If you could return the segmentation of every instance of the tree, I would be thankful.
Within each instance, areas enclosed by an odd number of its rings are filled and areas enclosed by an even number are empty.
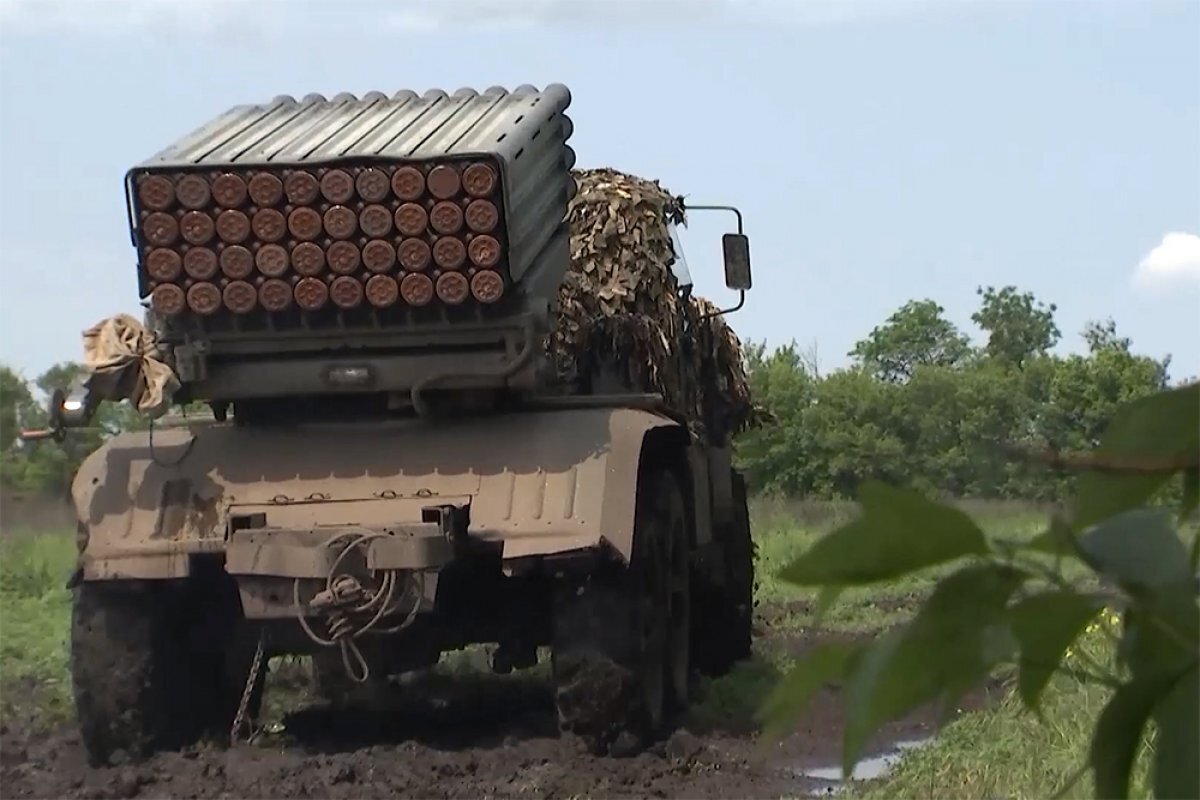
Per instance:
[[[1058,500],[1072,488],[1069,473],[1049,472],[1005,459],[1010,445],[1058,451],[1089,448],[1099,438],[1121,404],[1167,387],[1167,362],[1135,353],[1129,338],[1119,336],[1112,321],[1090,323],[1083,333],[1090,354],[1062,357],[1043,351],[1026,356],[1017,370],[1007,359],[973,356],[936,305],[925,300],[906,304],[857,348],[865,363],[821,376],[793,343],[768,354],[763,345],[750,346],[747,356],[752,396],[768,412],[765,427],[741,436],[736,443],[739,460],[754,490],[797,495],[846,497],[867,480],[883,480],[940,495]],[[1031,297],[993,292],[992,311],[999,305],[1019,306],[1042,320],[1042,340],[1034,352],[1053,339],[1053,322]]]
[[[1090,353],[1095,354],[1102,351],[1116,351],[1128,353],[1131,348],[1131,340],[1127,337],[1117,337],[1115,323],[1110,317],[1102,321],[1090,321],[1085,325],[1082,336],[1087,344]]]
[[[0,365],[0,454],[6,455],[18,445],[17,436],[21,428],[37,424],[41,420],[38,416],[40,411],[25,380],[7,366]]]
[[[875,328],[867,338],[858,342],[849,355],[858,359],[861,364],[886,382],[901,382],[909,379],[918,366],[954,367],[963,363],[972,352],[968,340],[950,321],[944,318],[944,308],[932,300],[910,301],[890,316],[885,324]]]
[[[816,379],[806,368],[795,343],[776,348],[769,356],[765,352],[765,345],[752,344],[747,347],[747,365],[752,397],[770,412],[771,418],[763,427],[747,431],[736,442],[737,453],[752,488],[758,492],[795,493],[804,482],[802,475],[807,468],[808,458],[800,441],[805,434],[804,413],[812,401]]]
[[[44,412],[36,403],[26,381],[14,371],[6,366],[0,366],[0,486],[10,489],[24,490],[38,487],[39,476],[23,456],[23,446],[17,437],[22,428],[39,427],[45,422]]]
[[[1054,320],[1055,304],[1047,306],[1036,300],[1031,292],[1019,293],[1014,285],[998,290],[990,286],[977,288],[977,294],[982,298],[981,307],[971,318],[988,336],[985,352],[987,356],[1003,363],[1019,368],[1032,358],[1047,353],[1062,337]]]
[[[0,485],[10,489],[62,495],[69,491],[71,481],[84,459],[110,437],[123,431],[145,429],[150,423],[125,401],[118,403],[105,402],[99,406],[87,427],[72,429],[62,441],[19,442],[17,435],[20,428],[40,428],[47,424],[45,401],[57,388],[69,392],[86,376],[86,368],[75,362],[62,362],[49,368],[33,382],[43,397],[42,403],[35,398],[27,382],[6,367],[0,367]]]

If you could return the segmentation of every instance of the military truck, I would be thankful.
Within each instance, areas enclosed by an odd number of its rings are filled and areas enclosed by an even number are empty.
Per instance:
[[[560,727],[607,755],[638,750],[686,708],[699,675],[718,675],[750,653],[753,562],[744,480],[731,466],[730,432],[699,425],[658,397],[606,373],[566,386],[549,367],[543,344],[570,259],[566,213],[575,189],[566,86],[291,98],[230,109],[127,172],[126,195],[144,322],[107,332],[127,345],[126,369],[51,400],[50,437],[86,424],[97,405],[153,384],[175,405],[206,403],[212,416],[114,436],[84,462],[72,484],[79,525],[70,661],[79,726],[92,761],[181,747],[211,735],[239,738],[261,708],[266,660],[280,654],[310,654],[325,690],[429,667],[445,652],[479,642],[495,645],[492,667],[500,673],[531,666],[549,648]],[[743,298],[750,285],[749,246],[739,225],[722,239],[726,284]]]

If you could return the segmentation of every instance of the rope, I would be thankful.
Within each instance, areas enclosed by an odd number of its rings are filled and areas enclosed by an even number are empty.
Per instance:
[[[376,589],[369,593],[355,576],[347,573],[339,574],[338,570],[348,554],[390,534],[372,532],[363,534],[341,534],[329,540],[325,546],[332,548],[339,542],[350,539],[329,569],[324,590],[320,591],[306,604],[301,602],[300,577],[293,581],[293,596],[298,623],[312,641],[324,647],[340,647],[343,664],[349,677],[357,683],[365,683],[370,675],[369,664],[354,640],[369,632],[377,634],[390,634],[399,632],[410,626],[416,617],[425,585],[424,573],[416,573],[414,580],[407,581],[413,601],[409,612],[399,624],[388,629],[372,630],[394,607],[393,602],[401,572],[397,570],[385,570]],[[305,610],[326,616],[327,638],[317,633],[306,619]],[[355,620],[367,614],[372,614],[366,622],[359,624]]]

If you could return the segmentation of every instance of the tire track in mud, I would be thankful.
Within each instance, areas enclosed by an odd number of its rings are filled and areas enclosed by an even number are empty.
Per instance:
[[[144,762],[96,769],[87,766],[78,734],[70,723],[47,730],[10,702],[0,730],[0,786],[4,797],[136,798],[303,797],[360,798],[408,796],[436,798],[481,797],[563,798],[578,797],[744,798],[798,796],[822,787],[798,774],[803,767],[836,763],[842,727],[836,691],[821,692],[793,734],[778,744],[762,749],[744,722],[715,730],[681,728],[648,751],[627,759],[590,756],[580,742],[557,734],[551,687],[539,674],[527,675],[432,675],[369,698],[365,705],[341,710],[309,705],[283,717],[283,734],[268,734],[253,744],[226,750],[209,746],[181,753],[162,753]],[[934,728],[933,712],[923,711],[889,727],[871,742],[870,753],[884,752],[896,741],[930,735]],[[798,655],[826,637],[811,633],[767,637],[759,643]],[[986,700],[986,690],[969,697],[966,707],[976,708]],[[292,687],[293,696],[274,701],[301,702],[301,690]]]

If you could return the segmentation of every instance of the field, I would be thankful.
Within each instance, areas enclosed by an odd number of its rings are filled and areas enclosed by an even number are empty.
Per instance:
[[[874,740],[861,778],[843,787],[838,780],[840,720],[836,691],[819,695],[795,731],[783,741],[765,746],[756,739],[753,712],[775,680],[799,654],[829,637],[868,637],[906,617],[932,584],[914,580],[846,594],[819,629],[812,626],[813,595],[780,583],[774,575],[786,561],[854,510],[848,505],[756,501],[753,526],[759,550],[756,656],[726,677],[703,687],[686,725],[652,751],[627,760],[593,759],[556,734],[545,665],[504,678],[484,671],[486,653],[476,649],[447,655],[435,670],[368,699],[361,710],[332,713],[307,697],[307,668],[300,659],[276,659],[271,666],[264,733],[252,744],[229,751],[211,747],[102,770],[87,769],[71,721],[72,709],[66,667],[69,595],[63,586],[75,552],[70,534],[9,528],[0,539],[0,709],[2,713],[0,772],[5,797],[422,796],[615,797],[801,797],[841,788],[854,796],[1048,797],[1074,772],[1085,752],[1087,732],[1104,697],[1064,681],[1053,686],[1049,701],[1059,713],[1048,725],[1021,711],[998,679],[972,693],[931,743],[910,748],[936,734],[939,721],[930,709],[891,725]],[[1045,516],[1036,509],[1008,504],[967,507],[992,531],[1013,537],[1032,536]],[[1066,796],[1088,796],[1091,786],[1085,779]]]

